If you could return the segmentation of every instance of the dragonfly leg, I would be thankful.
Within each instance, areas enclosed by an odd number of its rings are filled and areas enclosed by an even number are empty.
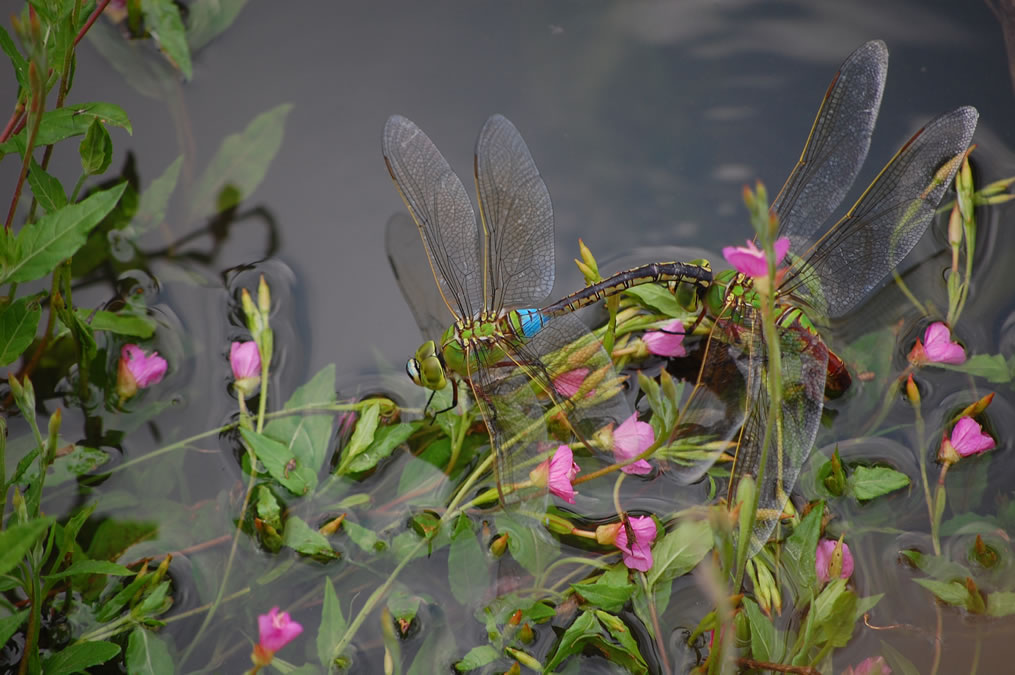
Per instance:
[[[451,379],[452,393],[452,400],[449,406],[433,413],[433,418],[435,419],[437,415],[450,411],[457,407],[458,403],[458,383],[456,379]],[[431,395],[424,410],[424,416],[426,416],[435,395],[438,391],[434,390]]]

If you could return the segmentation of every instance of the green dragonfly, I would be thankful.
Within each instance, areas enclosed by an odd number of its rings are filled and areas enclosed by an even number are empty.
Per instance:
[[[388,223],[386,247],[399,284],[427,340],[407,363],[407,373],[417,385],[436,391],[452,386],[452,408],[457,402],[459,379],[466,381],[487,425],[495,453],[495,474],[502,503],[518,502],[514,486],[521,484],[539,459],[555,446],[548,444],[547,421],[559,410],[579,440],[604,425],[621,421],[630,414],[622,383],[600,343],[571,311],[640,283],[668,283],[674,291],[684,283],[703,293],[713,278],[707,265],[658,263],[623,272],[550,305],[540,306],[552,289],[555,271],[552,209],[549,193],[521,135],[510,121],[498,114],[487,119],[476,141],[474,168],[480,221],[461,181],[426,134],[404,116],[390,116],[383,132],[383,153],[388,170],[415,223],[397,217]],[[582,382],[577,392],[567,390],[560,378],[570,375]],[[420,263],[418,242],[421,235],[430,270]],[[435,279],[439,297],[423,292],[432,286]]]
[[[775,289],[776,325],[781,357],[781,413],[774,421],[750,552],[752,556],[768,540],[785,507],[800,470],[813,446],[823,407],[827,379],[849,380],[841,360],[829,351],[815,327],[849,313],[876,288],[920,240],[970,144],[978,116],[976,109],[964,106],[931,121],[904,144],[849,211],[822,234],[817,234],[849,190],[866,156],[880,104],[887,67],[887,48],[878,40],[861,46],[843,63],[826,92],[800,158],[770,209],[778,219],[778,236],[790,239],[791,247]],[[698,378],[676,432],[678,436],[711,439],[704,459],[676,467],[676,479],[682,483],[700,479],[721,452],[736,444],[728,496],[731,505],[741,478],[758,476],[769,409],[769,359],[761,328],[760,303],[751,278],[730,270],[719,273],[705,297],[706,310],[714,319]]]

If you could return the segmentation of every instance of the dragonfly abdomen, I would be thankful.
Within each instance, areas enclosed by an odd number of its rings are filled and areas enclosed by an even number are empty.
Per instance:
[[[596,284],[587,287],[569,295],[538,311],[545,316],[555,316],[571,312],[638,285],[650,283],[665,283],[673,293],[681,283],[691,284],[704,292],[712,282],[712,273],[708,264],[697,264],[677,262],[652,263],[618,273]]]

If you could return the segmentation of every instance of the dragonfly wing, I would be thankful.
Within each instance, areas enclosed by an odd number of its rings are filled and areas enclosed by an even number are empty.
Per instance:
[[[758,507],[749,554],[754,555],[767,541],[779,520],[801,470],[811,451],[821,417],[828,356],[828,349],[817,334],[795,322],[787,326],[777,326],[780,344],[782,401],[780,411],[773,423],[762,483],[757,486],[759,493]],[[761,352],[754,362],[758,367],[752,370],[754,379],[751,388],[750,406],[744,425],[731,476],[728,498],[732,505],[740,480],[745,476],[758,477],[770,407],[770,363],[764,343],[759,337],[756,342]],[[760,318],[754,334],[761,335]]]
[[[880,106],[887,71],[888,53],[884,43],[877,40],[866,43],[846,59],[827,90],[799,160],[773,204],[771,209],[779,218],[779,234],[790,238],[792,251],[804,251],[850,189],[866,157]]]
[[[760,339],[749,330],[727,318],[725,312],[714,323],[704,347],[705,351],[694,387],[681,412],[673,439],[661,450],[661,454],[672,461],[672,468],[666,472],[681,484],[689,484],[700,480],[722,454],[733,455],[737,444],[737,435],[743,425],[752,385],[758,379],[753,373],[759,361],[751,357],[759,348]]]
[[[823,314],[833,318],[841,316],[860,303],[912,249],[923,235],[939,203],[950,184],[972,139],[978,117],[977,111],[971,107],[962,107],[933,119],[902,147],[846,215],[794,264],[784,279],[780,292],[790,291],[805,304],[817,310],[816,320]]]
[[[505,308],[538,306],[548,296],[553,286],[555,269],[553,212],[549,193],[525,143],[515,126],[502,115],[494,115],[489,118],[481,130],[476,143],[474,168],[481,216],[486,234],[485,262],[487,269],[489,308],[495,311]]]
[[[425,339],[438,339],[454,319],[432,282],[433,275],[428,265],[419,254],[419,231],[414,222],[403,213],[391,217],[386,225],[385,245],[389,262],[400,289]]]
[[[383,154],[390,174],[421,234],[435,279],[449,309],[461,317],[473,317],[484,307],[483,284],[479,236],[476,225],[475,212],[462,183],[441,153],[421,129],[405,117],[394,115],[386,121],[382,140]]]

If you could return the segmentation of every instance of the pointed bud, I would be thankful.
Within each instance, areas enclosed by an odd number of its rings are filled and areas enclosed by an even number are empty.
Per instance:
[[[252,335],[256,336],[261,332],[260,317],[251,295],[247,288],[243,288],[241,292],[241,304],[247,323],[248,329]]]
[[[170,552],[162,562],[161,562],[156,570],[150,583],[150,587],[156,586],[165,576],[168,571],[173,556]]]
[[[963,219],[957,203],[950,212],[948,228],[948,242],[953,249],[957,249],[962,242],[963,234]]]
[[[589,248],[585,244],[582,239],[579,239],[579,248],[582,262],[592,271],[596,282],[601,280],[597,262]]]
[[[271,303],[270,289],[263,275],[261,275],[259,280],[258,293],[258,309],[266,320],[270,313]]]
[[[561,534],[571,534],[575,527],[567,520],[555,514],[547,513],[544,517],[544,524],[550,532]]]
[[[531,644],[535,638],[534,632],[530,624],[527,622],[519,628],[518,637],[523,644]]]
[[[921,398],[919,389],[915,382],[911,372],[908,376],[906,383],[906,394],[908,399],[914,407],[919,407],[921,402]]]
[[[536,672],[543,672],[544,669],[542,664],[537,659],[526,653],[520,650],[508,647],[504,650],[519,663]]]
[[[508,624],[512,626],[517,626],[520,624],[522,617],[522,609],[516,609],[509,619]]]
[[[986,612],[986,605],[983,597],[979,590],[977,585],[972,578],[966,576],[965,584],[968,595],[966,606],[967,610],[975,614],[982,614]]]
[[[956,177],[957,197],[957,204],[964,220],[969,221],[973,215],[973,197],[975,190],[971,168],[968,159],[969,153],[974,148],[970,148],[963,158],[962,166]]]
[[[345,520],[346,514],[344,513],[339,516],[327,522],[319,528],[319,532],[325,536],[329,536],[335,533]]]
[[[999,561],[999,557],[997,551],[985,543],[981,535],[977,535],[973,548],[971,557],[979,563],[983,567],[987,569],[995,567]]]
[[[494,539],[492,543],[491,542],[490,550],[494,557],[498,558],[502,556],[507,550],[509,542],[509,533],[505,533]]]
[[[975,417],[981,415],[991,403],[994,397],[994,393],[992,392],[982,397],[968,406],[955,417]]]

